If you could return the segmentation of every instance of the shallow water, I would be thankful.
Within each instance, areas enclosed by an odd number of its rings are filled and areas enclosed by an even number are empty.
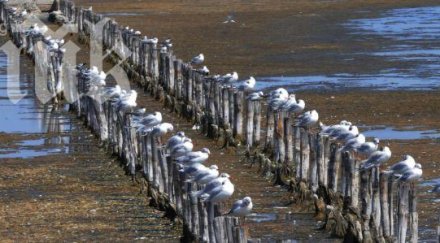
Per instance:
[[[382,140],[386,139],[387,140],[408,140],[431,139],[440,139],[440,132],[437,130],[425,130],[417,128],[411,127],[405,127],[397,129],[397,128],[386,126],[382,126],[364,127],[360,126],[363,134],[367,137],[376,137]]]
[[[340,25],[348,31],[348,36],[342,36],[341,39],[352,38],[355,46],[357,42],[361,47],[364,42],[378,43],[373,50],[356,52],[357,48],[352,48],[350,52],[341,54],[335,58],[345,58],[348,64],[360,59],[379,59],[388,66],[379,67],[377,72],[365,72],[368,68],[357,67],[357,73],[343,73],[307,75],[302,76],[258,77],[258,89],[263,89],[280,86],[286,86],[293,90],[306,90],[319,88],[323,90],[339,90],[357,88],[379,90],[438,90],[440,85],[440,6],[427,7],[395,9],[382,12],[378,17],[354,19]],[[359,15],[372,15],[368,12],[364,12]]]

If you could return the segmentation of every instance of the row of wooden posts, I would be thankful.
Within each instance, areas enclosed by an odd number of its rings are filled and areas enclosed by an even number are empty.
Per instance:
[[[43,48],[46,43],[43,35],[26,35],[25,31],[31,27],[14,21],[6,22],[2,17],[1,22],[10,25],[19,25],[20,33],[14,33],[10,37],[27,40],[14,42],[17,46],[24,48],[35,61],[36,67],[42,71],[48,72],[48,76],[54,72],[63,73],[54,80],[62,81],[64,85],[64,96],[68,101],[72,101],[71,108],[77,112],[78,116],[83,118],[94,133],[104,142],[108,144],[113,153],[117,154],[125,163],[127,169],[134,178],[141,167],[142,182],[147,186],[149,194],[159,206],[166,210],[167,214],[182,219],[188,234],[185,235],[198,241],[209,242],[247,242],[247,236],[237,217],[222,216],[218,205],[202,202],[198,199],[194,199],[190,196],[193,191],[203,189],[203,186],[186,182],[186,176],[179,171],[180,167],[174,162],[164,149],[161,139],[150,134],[142,135],[131,126],[133,118],[136,114],[136,110],[122,110],[118,108],[116,101],[108,100],[103,100],[99,94],[99,90],[93,90],[89,77],[69,63],[63,62],[62,58],[54,60],[54,66],[42,53],[50,48]],[[9,16],[5,19],[12,19],[10,8],[5,2],[0,2],[0,7],[3,16]],[[53,78],[48,78],[48,85],[52,83]]]
[[[120,27],[114,20],[104,21],[102,25],[95,25],[105,18],[87,9],[78,8],[70,1],[60,0],[59,8],[69,21],[73,21],[77,24],[80,36],[96,41],[115,53],[114,57],[124,61],[123,66],[131,79],[140,83],[155,96],[162,99],[178,113],[193,120],[205,134],[214,138],[222,137],[226,146],[244,143],[253,149],[253,158],[261,162],[268,161],[267,165],[278,178],[284,170],[291,179],[292,187],[298,197],[304,200],[313,194],[328,207],[316,208],[326,212],[326,228],[335,235],[343,237],[354,237],[359,240],[379,239],[385,241],[416,242],[418,238],[417,198],[414,184],[397,184],[385,174],[376,169],[359,173],[359,161],[350,153],[340,153],[338,149],[340,145],[330,140],[327,136],[311,132],[296,126],[292,126],[293,118],[288,114],[266,110],[265,144],[261,144],[261,112],[264,102],[245,100],[247,94],[221,85],[210,77],[199,72],[190,65],[175,57],[170,48],[162,48],[154,40],[143,41],[139,33]],[[136,136],[122,127],[118,128],[111,120],[130,122],[129,116],[110,112],[108,105],[98,109],[94,103],[98,99],[83,97],[76,103],[95,131],[99,130],[100,138],[109,140],[115,146],[113,150],[125,158],[133,174],[137,163],[142,164],[149,157],[139,156],[149,150],[123,141],[138,141],[134,144],[147,144],[149,139]],[[166,160],[162,159],[150,164],[145,170],[151,173],[147,180],[159,188],[162,180],[162,189],[169,188],[163,176],[158,176],[167,168],[172,171],[168,164],[160,164]],[[2,21],[7,21],[8,25],[17,25],[16,21],[10,21],[7,9],[2,5]],[[73,69],[63,64],[64,76],[72,78],[74,74],[66,74]],[[162,151],[150,155],[158,159]],[[103,120],[107,122],[107,126],[99,126]],[[11,38],[18,39],[15,34],[11,32]],[[89,107],[84,114],[82,106]],[[103,26],[102,32],[97,30],[98,26]],[[259,152],[259,147],[264,148],[264,153]],[[128,134],[125,139],[121,134]],[[410,234],[407,238],[408,226]],[[18,45],[23,43],[14,41]],[[336,222],[331,221],[336,218]]]
[[[273,111],[267,106],[264,144],[261,138],[262,125],[261,109],[265,106],[264,102],[246,100],[247,93],[224,86],[215,79],[201,72],[174,56],[172,50],[163,41],[161,47],[159,42],[144,40],[139,32],[122,27],[114,20],[108,20],[103,25],[101,43],[106,50],[111,50],[119,56],[119,60],[126,60],[123,65],[130,78],[140,83],[180,114],[200,125],[202,132],[214,138],[223,137],[226,146],[242,143],[253,149],[255,158],[269,158],[270,167],[278,180],[285,171],[291,177],[295,194],[304,199],[313,194],[332,209],[331,215],[340,214],[339,221],[335,225],[328,221],[325,227],[335,235],[342,237],[353,237],[359,240],[372,240],[406,242],[418,242],[418,232],[417,198],[415,184],[398,183],[377,168],[367,171],[359,172],[360,161],[351,153],[341,153],[339,149],[341,145],[331,140],[328,136],[293,125],[294,120],[292,115]],[[89,32],[91,24],[104,20],[103,16],[87,10],[87,14],[79,14],[83,19],[78,21],[84,27],[79,26],[80,34],[93,38],[93,34]]]

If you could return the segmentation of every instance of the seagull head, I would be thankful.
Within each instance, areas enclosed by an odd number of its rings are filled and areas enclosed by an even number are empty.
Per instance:
[[[175,134],[180,137],[185,137],[185,133],[182,131],[180,131]]]
[[[378,145],[380,141],[378,138],[374,138],[373,141],[374,144]]]
[[[218,170],[218,166],[216,165],[211,165],[209,168],[212,170]]]
[[[252,201],[252,199],[248,196],[247,196],[243,198],[243,202],[246,206],[249,205]]]
[[[422,165],[420,163],[416,163],[415,166],[415,168],[422,169]]]

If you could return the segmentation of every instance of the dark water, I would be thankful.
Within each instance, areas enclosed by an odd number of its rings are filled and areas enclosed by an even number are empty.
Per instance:
[[[406,127],[397,129],[397,128],[386,126],[374,126],[372,127],[360,127],[363,134],[367,137],[376,137],[382,140],[408,140],[431,139],[440,139],[440,132],[437,130],[425,130],[421,128],[413,127]]]
[[[383,67],[377,67],[377,72],[362,71],[362,64],[367,71],[369,65],[374,67],[375,63],[359,62],[356,73],[340,73],[285,77],[258,77],[258,88],[262,89],[286,85],[292,90],[304,90],[318,88],[332,90],[350,89],[354,88],[361,89],[384,90],[437,90],[440,86],[440,6],[428,7],[396,9],[385,11],[374,17],[352,19],[340,25],[348,31],[348,36],[340,36],[339,39],[350,39],[354,46],[349,53],[342,53],[335,58],[343,59],[350,65],[358,60],[377,60],[384,63]],[[364,52],[362,46],[369,42],[376,43],[375,50]],[[373,14],[367,11],[358,14],[370,16]]]

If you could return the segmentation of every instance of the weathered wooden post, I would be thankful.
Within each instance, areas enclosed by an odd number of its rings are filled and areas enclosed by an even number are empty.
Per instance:
[[[410,238],[410,243],[414,243],[418,242],[418,223],[417,202],[417,189],[414,181],[410,183],[409,200],[409,210]]]
[[[308,181],[309,170],[310,160],[310,150],[309,135],[306,129],[301,128],[300,131],[300,144],[301,158],[300,162],[301,166],[301,180],[306,181]]]
[[[255,101],[247,100],[246,101],[246,117],[245,115],[246,121],[246,144],[250,147],[254,146],[253,145],[253,141],[254,123],[254,113]]]
[[[241,141],[243,137],[243,120],[244,92],[242,91],[238,91],[234,93],[234,122],[235,120],[234,129],[234,136],[237,140]]]
[[[409,204],[408,206],[409,198],[409,185],[406,183],[401,183],[400,181],[399,185],[398,212],[398,228],[397,241],[398,243],[402,243],[406,242],[406,236],[407,232],[408,222]]]
[[[253,134],[253,142],[256,146],[260,145],[261,137],[261,101],[257,100],[259,101],[254,101],[254,115],[253,120],[254,118],[253,125],[254,123]]]
[[[388,196],[388,174],[384,172],[380,173],[380,195],[381,217],[381,226],[383,234],[385,240],[390,240],[391,233],[390,230],[390,217]]]

